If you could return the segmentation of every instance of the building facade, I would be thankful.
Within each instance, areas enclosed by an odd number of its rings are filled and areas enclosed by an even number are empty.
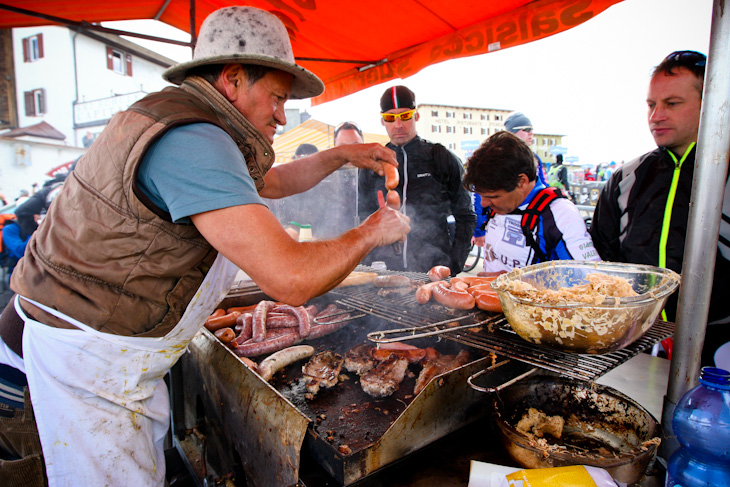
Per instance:
[[[112,116],[146,94],[170,85],[160,77],[163,71],[173,65],[174,61],[115,35],[87,30],[80,30],[58,26],[43,26],[12,29],[16,109],[18,114],[17,127],[24,127],[45,121],[67,136],[66,144],[83,147],[87,131],[96,136]]]
[[[90,145],[115,113],[119,112],[147,94],[170,85],[161,78],[164,70],[173,65],[174,61],[118,36],[86,29],[57,26],[39,26],[0,31],[0,50],[11,56],[0,63],[0,77],[3,81],[3,89],[0,93],[0,153],[10,155],[0,160],[0,192],[11,198],[21,189],[30,189],[33,183],[42,184],[48,170],[68,161],[49,159],[49,153],[66,154],[70,151],[34,150],[40,145],[53,145],[82,150]],[[37,135],[39,126],[49,126],[62,135],[50,138]]]
[[[450,106],[444,105],[421,104],[418,107],[419,119],[416,123],[418,133],[421,137],[431,141],[440,143],[457,154],[464,163],[485,139],[499,131],[504,130],[504,121],[514,110]],[[532,149],[546,163],[554,162],[556,156],[549,151],[553,146],[561,146],[563,135],[534,133]]]

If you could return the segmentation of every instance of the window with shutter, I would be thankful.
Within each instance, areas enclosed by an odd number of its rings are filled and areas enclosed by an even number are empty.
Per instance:
[[[43,40],[43,33],[39,34],[22,39],[23,54],[24,62],[34,62],[44,57]]]
[[[132,56],[123,52],[107,46],[106,50],[107,54],[107,67],[108,69],[125,76],[132,76]]]
[[[26,116],[39,116],[46,113],[46,102],[45,89],[42,88],[24,92],[25,112]]]
[[[24,92],[25,112],[25,116],[35,116],[35,102],[33,94],[33,90]]]

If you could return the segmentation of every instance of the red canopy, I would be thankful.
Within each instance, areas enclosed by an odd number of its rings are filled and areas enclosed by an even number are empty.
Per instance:
[[[427,66],[450,59],[486,53],[534,41],[563,31],[589,20],[620,0],[463,0],[451,2],[442,0],[363,0],[356,2],[337,0],[255,0],[247,2],[215,0],[128,0],[121,2],[78,0],[7,0],[0,4],[0,28],[66,23],[79,25],[119,20],[156,19],[188,32],[194,23],[196,33],[207,15],[220,7],[244,3],[270,11],[280,17],[289,30],[295,56],[300,64],[318,75],[326,84],[324,95],[312,100],[313,105],[330,101],[389,80],[411,76]]]

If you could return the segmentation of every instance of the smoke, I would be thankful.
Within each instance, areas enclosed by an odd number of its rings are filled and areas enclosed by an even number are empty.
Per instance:
[[[313,239],[326,239],[335,237],[358,225],[357,204],[357,168],[344,166],[330,175],[313,188],[303,193],[276,200],[263,199],[283,226],[293,222],[304,225],[311,225]]]

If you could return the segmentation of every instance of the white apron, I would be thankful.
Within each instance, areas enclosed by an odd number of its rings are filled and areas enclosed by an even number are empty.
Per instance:
[[[238,270],[230,261],[219,255],[179,322],[172,331],[162,338],[127,337],[103,333],[58,312],[32,301],[28,301],[79,328],[78,330],[50,327],[28,318],[23,312],[16,297],[15,308],[25,323],[22,342],[25,366],[50,486],[159,486],[165,483],[165,466],[163,444],[169,425],[170,409],[167,386],[162,379],[186,349],[188,343],[200,329],[205,320],[230,290]]]

